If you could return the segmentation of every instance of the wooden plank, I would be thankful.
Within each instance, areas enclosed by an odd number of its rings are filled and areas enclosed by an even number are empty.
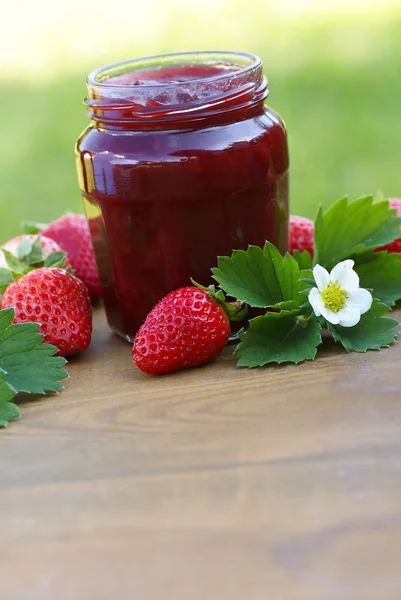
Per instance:
[[[1,598],[5,600],[109,600],[117,598],[145,600],[267,600],[400,600],[401,589],[401,343],[380,352],[348,355],[337,346],[328,344],[317,361],[295,366],[280,366],[251,370],[236,369],[230,346],[217,361],[201,368],[159,377],[142,375],[132,364],[130,345],[109,333],[100,308],[95,313],[95,336],[90,350],[69,362],[70,377],[62,394],[23,405],[23,419],[0,433],[0,509],[2,516],[0,543]]]

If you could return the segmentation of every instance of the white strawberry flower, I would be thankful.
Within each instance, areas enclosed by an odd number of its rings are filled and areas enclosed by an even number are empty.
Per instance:
[[[356,325],[360,321],[361,315],[367,312],[371,307],[373,299],[369,291],[359,287],[359,278],[357,274],[353,269],[354,264],[353,260],[348,259],[339,263],[332,269],[330,273],[320,265],[316,265],[313,269],[313,273],[317,288],[312,288],[309,294],[308,299],[316,316],[322,316],[329,323],[346,327],[351,327]]]

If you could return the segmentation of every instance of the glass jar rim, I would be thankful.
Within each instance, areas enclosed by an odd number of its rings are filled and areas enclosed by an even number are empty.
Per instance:
[[[218,50],[214,51],[204,50],[192,51],[165,53],[127,59],[122,61],[118,61],[104,65],[90,72],[86,80],[87,86],[100,86],[103,88],[126,88],[130,84],[124,83],[112,82],[113,77],[116,77],[116,72],[108,77],[100,78],[103,74],[120,69],[120,74],[131,72],[135,72],[135,65],[142,65],[145,63],[157,63],[161,61],[177,59],[175,64],[179,64],[178,60],[183,59],[183,64],[187,63],[188,59],[193,58],[197,58],[196,64],[202,65],[215,64],[220,64],[207,61],[207,57],[228,58],[249,61],[249,64],[245,66],[232,62],[230,66],[237,66],[236,75],[244,75],[254,70],[260,69],[262,65],[262,60],[257,55],[241,51],[232,51]],[[212,76],[204,77],[197,79],[191,79],[191,84],[214,82],[233,76],[233,72],[228,72]],[[143,87],[148,88],[162,88],[175,87],[185,82],[164,82],[160,81],[156,83],[144,83]],[[129,65],[133,65],[134,69],[126,69]]]
[[[239,111],[244,115],[254,107],[261,107],[268,94],[267,78],[263,76],[261,59],[257,56],[246,52],[228,51],[198,51],[196,52],[181,52],[155,55],[112,63],[92,71],[87,78],[87,97],[85,101],[88,116],[100,126],[153,127],[168,122],[185,121],[188,127],[195,120],[210,120],[223,113],[233,115]],[[185,68],[195,69],[194,78],[185,78]],[[163,80],[163,70],[167,79]],[[182,68],[184,77],[179,73]],[[138,76],[135,80],[135,72]]]

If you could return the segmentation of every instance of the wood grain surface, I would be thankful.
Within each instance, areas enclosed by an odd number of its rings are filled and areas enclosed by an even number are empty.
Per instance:
[[[130,345],[109,333],[101,309],[96,309],[94,339],[89,351],[69,363],[70,378],[60,395],[23,404],[23,418],[0,433],[0,600],[401,600],[401,342],[381,352],[348,355],[337,346],[328,344],[315,362],[250,370],[237,369],[229,346],[214,364],[168,376],[152,377],[140,373],[132,364]]]

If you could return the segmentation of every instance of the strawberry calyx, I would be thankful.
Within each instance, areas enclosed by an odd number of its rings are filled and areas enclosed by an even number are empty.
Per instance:
[[[20,228],[23,235],[40,234],[44,229],[48,227],[49,223],[44,223],[33,221],[27,220],[23,220],[25,221],[20,222]],[[62,215],[62,217],[74,215],[75,213],[67,209]]]
[[[0,267],[0,293],[3,293],[10,284],[19,279],[31,271],[43,267],[52,268],[63,268],[71,274],[74,273],[70,267],[65,268],[65,264],[67,256],[65,252],[58,251],[50,254],[44,259],[40,236],[38,236],[32,243],[27,237],[23,237],[14,254],[4,248],[0,248],[0,252],[3,254],[7,267]]]
[[[196,287],[208,293],[213,300],[220,305],[226,314],[230,321],[235,322],[241,321],[247,316],[248,312],[248,305],[242,302],[236,301],[231,302],[227,302],[224,292],[220,289],[217,289],[213,284],[207,287],[203,286],[192,279],[191,280],[192,284]]]
[[[40,233],[47,225],[48,224],[31,221],[22,221],[20,225],[21,231],[23,235],[36,234]]]

